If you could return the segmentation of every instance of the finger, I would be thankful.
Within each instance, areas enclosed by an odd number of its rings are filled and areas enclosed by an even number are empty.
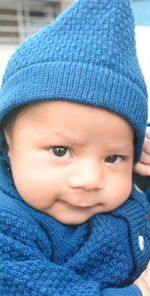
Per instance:
[[[146,269],[148,273],[149,277],[150,277],[150,260],[147,266],[147,269]],[[148,279],[150,280],[150,278]]]
[[[150,154],[147,153],[143,151],[141,158],[140,163],[147,165],[150,165]]]
[[[142,150],[148,154],[150,154],[150,139],[146,138],[145,139],[143,148],[144,149]]]
[[[133,168],[133,171],[138,174],[144,177],[146,176],[150,176],[150,166],[148,165],[146,165],[142,163],[140,163],[136,164]]]
[[[146,136],[149,140],[150,138],[150,127],[149,125],[146,129]]]

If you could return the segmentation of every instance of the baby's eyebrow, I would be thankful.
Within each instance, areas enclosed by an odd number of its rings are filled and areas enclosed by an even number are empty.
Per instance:
[[[51,138],[54,138],[70,142],[74,142],[74,143],[82,145],[84,144],[82,139],[80,139],[76,136],[71,135],[69,134],[65,134],[58,131],[59,132],[55,131],[57,132],[52,132],[50,135]]]
[[[69,142],[76,143],[76,144],[85,145],[85,141],[84,143],[83,139],[78,139],[80,138],[74,135],[68,134],[63,133],[59,131],[55,131],[57,132],[52,132],[50,135],[50,137],[62,140]],[[128,152],[133,150],[133,146],[134,146],[132,142],[124,143],[120,142],[122,143],[108,143],[108,149],[111,149],[115,151],[116,149],[116,151],[121,150],[127,151]]]
[[[109,149],[111,149],[115,151],[122,151],[128,153],[128,152],[132,152],[134,149],[134,143],[118,143],[116,144],[110,144]]]

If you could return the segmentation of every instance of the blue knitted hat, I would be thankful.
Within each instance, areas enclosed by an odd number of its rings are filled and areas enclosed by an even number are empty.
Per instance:
[[[39,32],[27,39],[16,51],[10,60],[3,78],[3,83],[0,92],[0,119],[3,119],[6,114],[17,106],[37,101],[46,100],[64,100],[103,107],[120,115],[132,124],[136,132],[137,139],[135,156],[136,162],[139,158],[141,153],[145,132],[147,117],[147,92],[144,80],[139,65],[135,47],[134,20],[130,0],[77,0],[63,13],[52,23]]]

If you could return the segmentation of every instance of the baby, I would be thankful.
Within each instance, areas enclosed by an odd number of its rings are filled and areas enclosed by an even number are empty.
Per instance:
[[[147,93],[145,84],[136,55],[134,33],[134,21],[130,0],[78,0],[52,23],[25,41],[16,51],[9,62],[4,76],[0,94],[1,143],[0,178],[0,199],[1,207],[0,224],[1,230],[0,295],[7,296],[50,296],[54,295],[73,296],[134,296],[149,295],[150,287],[148,262],[150,258],[150,223],[148,219],[149,205],[145,195],[134,188],[132,179],[133,167],[140,159],[144,141],[147,118]]]

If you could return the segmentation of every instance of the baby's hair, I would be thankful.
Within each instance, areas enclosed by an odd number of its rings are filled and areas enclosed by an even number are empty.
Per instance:
[[[0,129],[4,131],[4,130],[7,131],[7,132],[10,136],[13,129],[15,122],[17,118],[25,113],[26,109],[27,109],[32,105],[37,104],[37,102],[31,102],[33,103],[29,103],[25,105],[21,105],[21,106],[15,108],[11,111],[5,115],[0,124]]]
[[[0,123],[0,133],[2,137],[3,141],[1,142],[3,143],[2,146],[4,147],[0,147],[0,156],[2,153],[1,148],[3,151],[3,149],[7,151],[8,147],[4,134],[4,130],[5,131],[10,135],[8,136],[12,136],[12,133],[15,122],[18,117],[24,113],[27,105],[25,106],[26,105],[17,107],[8,113],[3,119]]]
[[[21,115],[22,115],[25,109],[25,106],[20,106],[16,108],[11,111],[5,116],[1,122],[1,128],[4,132],[4,130],[8,132],[10,135],[14,126],[14,124],[17,118]]]
[[[13,110],[7,113],[1,121],[0,124],[0,133],[3,137],[3,141],[4,145],[6,148],[8,147],[5,139],[4,132],[5,131],[9,134],[10,138],[12,135],[13,129],[16,119],[21,116],[25,113],[27,108],[28,108],[32,105],[40,103],[41,102],[34,102],[23,105],[22,105],[13,109]]]

